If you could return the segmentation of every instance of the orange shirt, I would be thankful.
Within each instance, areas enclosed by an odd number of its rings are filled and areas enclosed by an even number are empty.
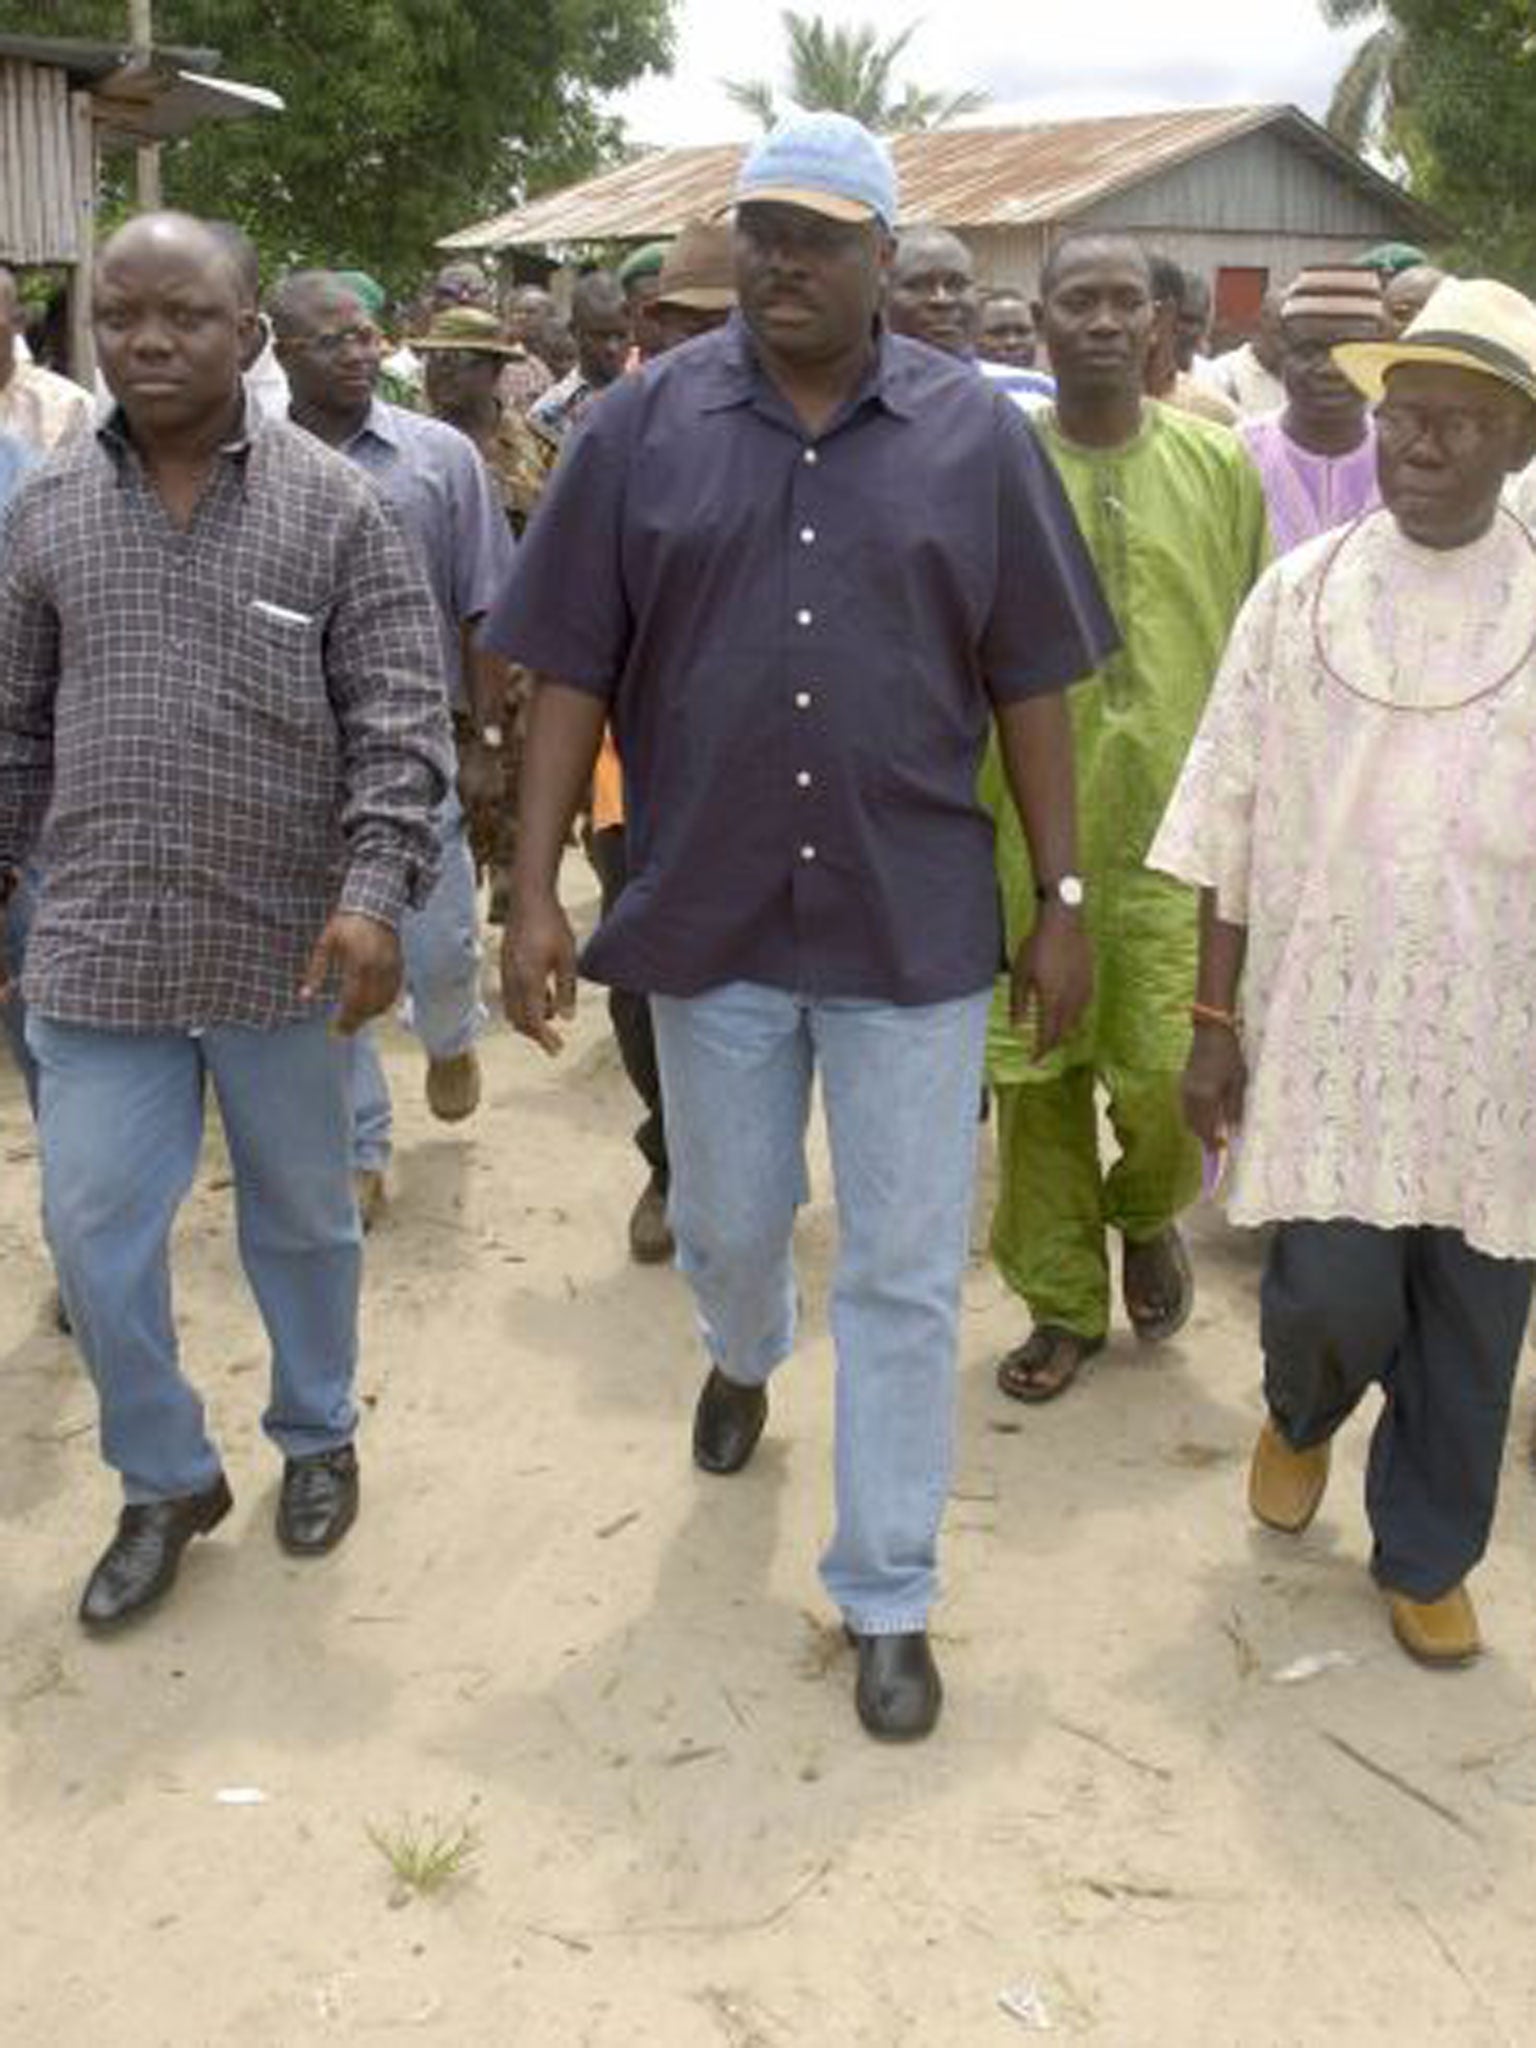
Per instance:
[[[596,831],[622,825],[625,819],[622,769],[610,727],[605,727],[600,751],[593,773],[591,800],[592,829]]]

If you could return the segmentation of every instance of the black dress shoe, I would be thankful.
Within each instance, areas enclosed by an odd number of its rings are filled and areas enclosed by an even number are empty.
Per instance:
[[[925,1631],[909,1633],[853,1636],[859,1653],[855,1704],[861,1723],[873,1737],[891,1741],[917,1740],[929,1734],[938,1720],[943,1697],[942,1684]]]
[[[233,1499],[222,1473],[212,1486],[198,1494],[123,1507],[117,1533],[91,1573],[81,1600],[78,1619],[91,1632],[109,1632],[145,1610],[168,1591],[176,1578],[182,1551],[194,1535],[211,1531],[229,1512]]]
[[[719,1475],[735,1473],[748,1462],[762,1433],[768,1412],[767,1389],[735,1382],[717,1368],[712,1368],[699,1397],[694,1418],[693,1460],[702,1470]]]
[[[350,1444],[328,1451],[286,1460],[276,1524],[278,1538],[284,1549],[296,1555],[319,1555],[337,1546],[356,1518],[360,1495],[358,1463],[354,1448]]]

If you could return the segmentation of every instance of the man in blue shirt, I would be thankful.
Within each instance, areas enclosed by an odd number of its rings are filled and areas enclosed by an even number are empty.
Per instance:
[[[436,600],[444,680],[456,721],[493,731],[498,725],[505,670],[476,643],[476,629],[510,567],[513,543],[484,462],[468,438],[446,424],[385,403],[375,396],[382,340],[361,300],[334,274],[309,271],[282,280],[270,302],[278,357],[290,381],[292,419],[366,470],[393,506],[423,566]],[[481,1088],[475,1042],[486,1018],[480,996],[474,869],[457,790],[450,790],[437,819],[443,858],[438,884],[421,912],[407,915],[401,933],[413,1025],[427,1052],[426,1093],[434,1116],[453,1122],[474,1113]],[[388,1086],[370,1033],[352,1040],[356,1180],[365,1229],[382,1208],[392,1122]]]
[[[1053,378],[979,350],[984,306],[976,284],[973,255],[959,237],[945,228],[926,223],[903,231],[897,239],[891,265],[885,313],[891,329],[968,362],[1026,407],[1048,401],[1055,391]]]
[[[858,1714],[875,1736],[926,1735],[942,1700],[926,1630],[950,1466],[956,1321],[969,1215],[986,991],[1000,950],[990,831],[974,796],[981,751],[993,713],[1049,901],[1017,967],[1017,1000],[1051,1044],[1087,1000],[1090,966],[1076,910],[1073,776],[1063,685],[1093,666],[1114,635],[1073,521],[1025,420],[968,367],[882,331],[878,318],[897,199],[886,148],[846,116],[821,113],[785,122],[749,157],[736,192],[738,316],[611,390],[566,450],[487,636],[538,673],[522,788],[523,831],[502,969],[511,1020],[551,1052],[574,1001],[575,944],[554,890],[563,839],[610,717],[627,779],[631,880],[584,957],[593,978],[651,992],[672,1162],[670,1220],[701,1314],[711,1365],[695,1414],[694,1461],[715,1474],[745,1465],[767,1417],[766,1380],[794,1346],[793,1218],[804,1191],[803,1143],[813,1074],[819,1067],[833,1155],[842,1243],[830,1311],[837,1348],[837,1526],[822,1577],[859,1649]]]

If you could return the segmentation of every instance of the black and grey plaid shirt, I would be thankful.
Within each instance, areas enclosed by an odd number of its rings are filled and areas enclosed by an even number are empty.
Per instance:
[[[355,466],[287,424],[255,426],[225,449],[187,530],[172,524],[117,422],[67,448],[30,476],[10,506],[0,548],[0,875],[35,856],[42,878],[22,983],[28,1003],[52,1019],[123,1030],[278,1024],[304,1013],[298,990],[308,951],[336,908],[394,923],[429,890],[439,861],[431,814],[446,789],[451,750],[437,623],[430,592],[392,513]]]

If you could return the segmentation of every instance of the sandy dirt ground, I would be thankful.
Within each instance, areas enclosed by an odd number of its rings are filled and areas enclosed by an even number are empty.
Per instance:
[[[1194,1225],[1201,1305],[1184,1337],[1153,1362],[1122,1332],[1069,1398],[1036,1412],[1003,1401],[990,1372],[1021,1316],[979,1256],[965,1284],[959,1456],[936,1633],[949,1699],[937,1737],[915,1751],[873,1746],[852,1718],[851,1666],[815,1577],[830,1514],[831,1355],[824,1304],[836,1238],[822,1143],[798,1239],[807,1301],[802,1346],[774,1385],[770,1435],[745,1475],[706,1480],[687,1456],[700,1359],[680,1279],[627,1263],[623,1228],[639,1183],[630,1106],[599,997],[587,990],[572,1046],[557,1065],[493,1028],[482,1113],[454,1132],[429,1121],[414,1042],[385,1031],[400,1137],[390,1215],[370,1244],[366,1277],[362,1520],[340,1553],[314,1565],[285,1560],[271,1536],[278,1461],[259,1433],[266,1356],[233,1249],[227,1167],[215,1132],[176,1249],[187,1363],[207,1393],[238,1505],[214,1539],[193,1546],[172,1602],[115,1642],[87,1642],[72,1619],[79,1587],[117,1512],[79,1362],[48,1326],[31,1131],[15,1076],[0,1071],[0,2039],[6,2048],[402,2041],[700,2048],[1025,2042],[1034,2031],[1129,2047],[1536,2043],[1536,1666],[1528,1391],[1521,1392],[1496,1545],[1476,1584],[1492,1654],[1468,1674],[1426,1675],[1396,1651],[1364,1569],[1363,1417],[1343,1439],[1322,1517],[1297,1541],[1250,1528],[1241,1493],[1260,1408],[1254,1350],[1257,1249],[1205,1214]],[[426,1816],[474,1831],[468,1866],[436,1894],[403,1896],[369,1830],[394,1842]],[[590,920],[592,889],[573,869],[571,899]]]

